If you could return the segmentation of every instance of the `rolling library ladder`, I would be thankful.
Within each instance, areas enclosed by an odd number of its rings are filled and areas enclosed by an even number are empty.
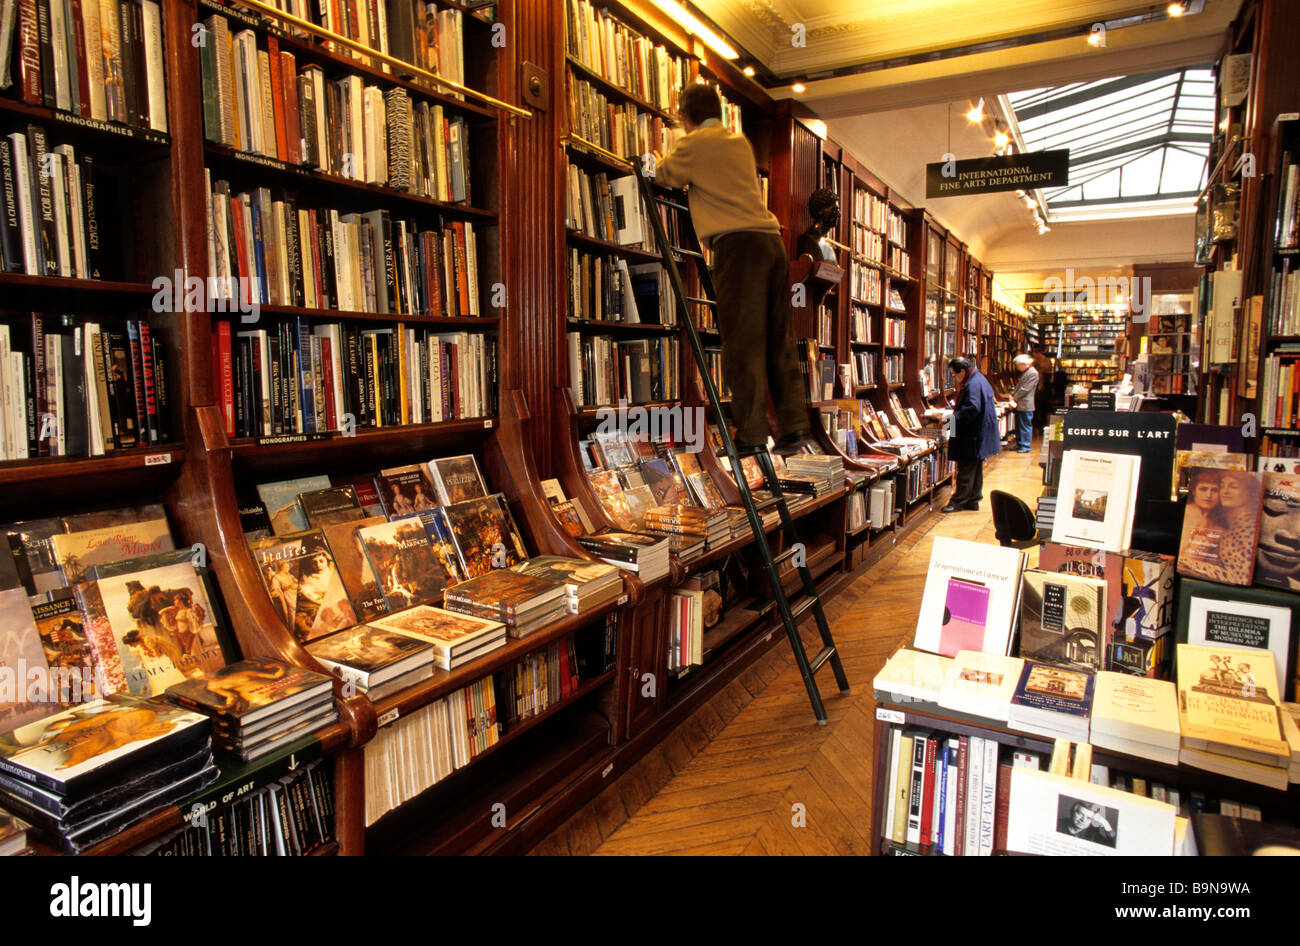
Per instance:
[[[763,564],[764,569],[818,723],[825,725],[828,719],[816,679],[817,672],[829,662],[841,693],[849,693],[849,684],[811,574],[802,555],[805,546],[799,543],[792,519],[769,453],[761,447],[752,451],[761,468],[766,486],[775,498],[788,548],[773,557],[748,482],[742,471],[739,452],[732,437],[688,304],[716,306],[716,295],[710,273],[686,206],[681,200],[656,193],[656,187],[639,162],[636,166],[638,185],[674,295],[678,321],[685,330],[711,410],[721,436]],[[798,622],[810,609],[813,613],[824,645],[810,660],[797,629]],[[799,572],[806,597],[792,609],[779,574],[779,567],[790,560]],[[694,260],[703,297],[689,297],[676,262],[679,256]],[[659,212],[660,205],[677,210],[681,221],[690,224],[681,228],[679,235],[685,246],[674,246],[669,239]]]

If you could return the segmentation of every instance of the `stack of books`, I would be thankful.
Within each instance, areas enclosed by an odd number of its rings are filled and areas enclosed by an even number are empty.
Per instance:
[[[110,838],[143,819],[204,789],[219,777],[212,756],[209,719],[160,699],[147,699],[120,693],[64,710],[13,731],[0,745],[0,806],[27,821],[36,837],[70,854],[78,854]]]
[[[1276,701],[1279,686],[1271,654],[1267,651],[1219,646],[1179,644],[1177,648],[1178,711],[1182,737],[1179,753],[1180,763],[1283,790],[1289,785],[1292,750],[1283,727],[1283,712]]]
[[[702,556],[707,549],[705,538],[661,532],[647,527],[647,532],[657,535],[663,535],[668,539],[670,554],[677,557],[684,565]]]
[[[786,458],[786,467],[793,475],[814,477],[825,486],[818,495],[824,492],[832,492],[843,487],[845,483],[845,472],[842,458],[820,454],[798,454]]]
[[[712,549],[729,540],[732,534],[728,516],[724,509],[708,509],[693,505],[674,504],[657,506],[646,511],[644,519],[646,528],[656,533],[702,538],[708,548]]]
[[[560,582],[521,573],[508,569],[499,569],[449,588],[444,595],[444,606],[449,610],[501,622],[507,626],[509,637],[517,639],[527,637],[546,625],[562,618],[569,611],[569,598],[566,585]]]
[[[0,856],[8,856],[25,855],[34,853],[27,842],[27,832],[30,826],[25,822],[0,810]]]
[[[1057,499],[1056,490],[1048,489],[1037,499],[1036,526],[1040,535],[1051,536],[1054,527]]]
[[[249,762],[263,756],[285,743],[332,722],[337,718],[330,678],[326,675],[288,665],[281,661],[257,656],[173,685],[165,693],[174,703],[212,718],[213,745]]]
[[[1095,676],[1090,673],[1026,660],[1010,705],[1008,726],[1025,732],[1082,743],[1089,741],[1089,722],[1095,687]]]
[[[1180,734],[1176,688],[1172,682],[1109,671],[1100,671],[1096,677],[1096,686],[1091,722],[1091,741],[1094,746],[1172,765],[1178,764]]]
[[[670,548],[667,538],[640,533],[621,532],[607,529],[578,539],[585,549],[608,563],[636,573],[645,582],[653,581],[668,574]]]
[[[374,701],[431,678],[434,670],[434,648],[429,644],[404,634],[400,634],[370,625],[358,625],[352,628],[309,642],[305,648],[319,662],[345,682],[345,691],[348,686],[364,692]]]
[[[569,613],[578,614],[589,612],[618,597],[623,593],[622,575],[616,567],[605,563],[558,556],[537,556],[521,564],[512,566],[512,570],[527,575],[562,583],[566,588]]]
[[[420,605],[374,620],[371,626],[417,639],[433,646],[435,667],[449,671],[504,646],[507,640],[507,628],[503,623],[429,606]]]

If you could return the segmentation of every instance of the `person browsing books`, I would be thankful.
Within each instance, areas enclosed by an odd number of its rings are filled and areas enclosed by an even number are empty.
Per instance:
[[[949,363],[949,368],[959,389],[954,410],[955,432],[949,442],[949,457],[957,464],[956,487],[948,505],[943,508],[944,514],[965,510],[977,510],[982,497],[983,462],[985,458],[998,455],[1000,448],[995,395],[988,381],[972,362],[964,358],[954,358]]]
[[[770,386],[780,432],[776,452],[783,454],[799,452],[809,436],[808,410],[791,325],[789,266],[776,217],[766,208],[759,185],[753,149],[745,138],[726,129],[721,122],[721,102],[714,86],[692,83],[681,94],[678,113],[686,133],[672,151],[657,162],[656,182],[671,187],[688,187],[688,201],[696,233],[713,254],[712,273],[717,295],[717,322],[722,341],[722,371],[732,394],[731,415],[736,428],[735,443],[743,453],[763,448],[771,431],[766,417],[766,394]]]
[[[1014,365],[1019,374],[1018,381],[1010,397],[1015,401],[1016,419],[1016,435],[1018,452],[1027,454],[1031,450],[1036,393],[1039,386],[1039,375],[1033,364],[1033,358],[1027,354],[1020,354],[1014,361]]]

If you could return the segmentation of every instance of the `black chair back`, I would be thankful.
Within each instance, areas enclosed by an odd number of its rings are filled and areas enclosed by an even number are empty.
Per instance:
[[[991,494],[992,513],[996,536],[1001,546],[1020,547],[1034,543],[1037,539],[1037,531],[1035,517],[1029,506],[1019,497],[1004,491],[994,490]]]

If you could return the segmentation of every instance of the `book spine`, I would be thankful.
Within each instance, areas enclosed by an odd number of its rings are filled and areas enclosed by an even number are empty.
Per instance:
[[[979,855],[987,856],[993,853],[993,836],[996,817],[996,805],[998,786],[998,754],[999,744],[996,740],[987,739],[983,741],[984,756],[981,784],[981,803],[979,835]]]
[[[140,338],[141,374],[143,382],[145,416],[149,442],[155,444],[161,442],[155,368],[154,341],[147,321],[141,320],[138,322]]]
[[[984,754],[983,739],[979,737],[969,737],[965,755],[967,767],[967,793],[965,809],[965,829],[964,852],[965,856],[977,856],[979,852],[979,832]]]
[[[11,141],[6,137],[0,137],[0,184],[3,188],[0,198],[4,201],[1,210],[4,218],[0,220],[0,249],[3,253],[4,272],[19,273],[24,271],[23,237],[20,224],[17,195],[17,186]]]
[[[22,100],[30,104],[43,105],[42,58],[40,41],[39,16],[36,0],[18,0],[18,15],[17,46],[20,81],[20,92]]]

